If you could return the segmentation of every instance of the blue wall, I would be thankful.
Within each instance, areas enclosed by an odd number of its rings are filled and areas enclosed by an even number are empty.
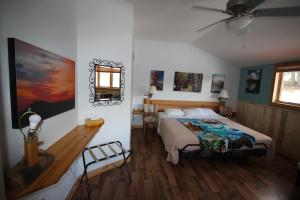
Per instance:
[[[239,92],[238,99],[242,101],[249,101],[254,103],[263,104],[269,104],[270,102],[270,96],[271,98],[273,88],[272,87],[273,85],[274,67],[273,65],[264,65],[260,66],[246,67],[241,68],[240,73],[240,77]],[[248,72],[248,70],[252,70],[255,69],[262,69],[262,74],[259,94],[246,93],[246,84]]]

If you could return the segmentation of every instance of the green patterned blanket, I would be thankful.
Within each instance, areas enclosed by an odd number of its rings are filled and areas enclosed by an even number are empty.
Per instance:
[[[235,149],[239,149],[244,146],[251,148],[255,145],[255,139],[254,137],[236,129],[234,129],[223,123],[213,119],[204,119],[182,118],[178,118],[177,120],[190,130],[196,134],[199,140],[200,145],[203,150],[210,151],[224,152]]]

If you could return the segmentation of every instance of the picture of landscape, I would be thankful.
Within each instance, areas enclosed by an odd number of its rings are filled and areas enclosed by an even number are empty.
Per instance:
[[[211,92],[214,93],[220,93],[223,88],[224,88],[225,76],[224,74],[213,74],[212,77]]]
[[[42,119],[45,119],[71,109],[75,108],[75,62],[69,59],[57,55],[14,38],[8,38],[9,46],[10,75],[11,87],[13,128],[18,128],[18,124],[17,121],[20,115],[24,113],[29,107],[33,111],[41,115]]]
[[[201,92],[202,84],[203,74],[197,73],[176,72],[175,71],[174,86],[174,91],[194,92],[200,93]]]

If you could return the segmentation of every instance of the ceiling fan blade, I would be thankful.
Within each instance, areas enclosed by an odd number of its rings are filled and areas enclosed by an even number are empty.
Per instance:
[[[209,7],[199,6],[196,5],[191,7],[194,9],[199,10],[203,10],[217,12],[225,14],[229,14],[227,11],[219,9],[211,8]]]
[[[253,11],[254,16],[257,17],[295,17],[300,16],[300,7],[285,7],[283,8],[274,8],[258,9]]]
[[[232,19],[230,18],[232,17],[228,18],[218,21],[207,26],[201,28],[195,31],[195,32],[199,32],[211,27],[215,25],[226,21],[230,19]]]
[[[247,5],[248,3],[249,9],[249,10],[253,10],[255,8],[263,2],[267,0],[248,0]]]

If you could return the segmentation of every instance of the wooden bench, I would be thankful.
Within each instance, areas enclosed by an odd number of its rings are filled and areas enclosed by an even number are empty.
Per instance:
[[[60,179],[66,172],[73,163],[80,155],[80,153],[84,150],[86,146],[91,140],[99,130],[101,126],[91,127],[87,127],[84,125],[79,125],[65,135],[55,143],[49,147],[46,151],[54,156],[54,162],[48,167],[30,184],[21,190],[14,188],[9,188],[8,195],[8,199],[18,199],[29,194],[57,183]]]

